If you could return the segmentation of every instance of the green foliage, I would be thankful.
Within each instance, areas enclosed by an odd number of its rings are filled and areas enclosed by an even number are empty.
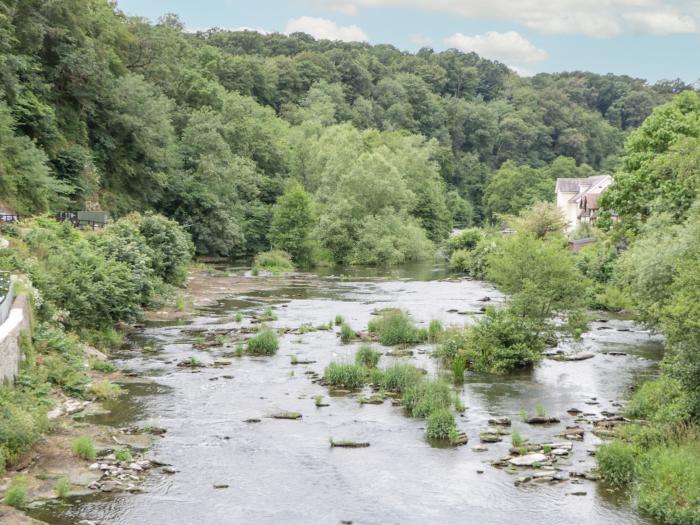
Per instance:
[[[469,274],[473,266],[473,259],[470,251],[464,249],[460,249],[453,252],[450,257],[449,262],[449,268],[454,271],[465,273]]]
[[[665,448],[650,451],[644,466],[645,471],[640,477],[638,499],[640,508],[662,522],[672,525],[694,525],[700,521],[700,467],[700,446],[697,439],[690,439],[685,442]]]
[[[355,355],[355,361],[357,365],[370,369],[376,368],[381,357],[381,353],[377,351],[368,345],[362,345],[358,350]]]
[[[450,255],[457,250],[462,250],[471,251],[476,247],[479,241],[483,239],[484,235],[481,229],[475,228],[468,228],[461,231],[444,242],[444,250],[446,255]]]
[[[521,435],[517,430],[513,430],[511,434],[511,442],[513,447],[518,447],[522,446],[525,442]]]
[[[615,442],[603,445],[596,450],[596,458],[599,471],[604,480],[615,485],[625,485],[633,481],[637,467],[638,451],[634,446],[620,441],[613,441]]]
[[[71,485],[69,480],[64,477],[60,477],[53,487],[54,492],[59,499],[65,499],[69,494],[71,489]]]
[[[129,449],[120,449],[115,451],[115,457],[117,461],[127,462],[131,462],[133,459],[133,457]]]
[[[450,407],[452,403],[452,398],[450,388],[446,383],[433,381],[423,381],[408,388],[403,392],[401,402],[411,416],[421,418],[426,418],[436,411]]]
[[[247,343],[246,352],[252,355],[275,355],[279,347],[278,338],[274,331],[267,329],[263,329],[255,335],[248,339]]]
[[[22,510],[26,505],[28,496],[27,491],[26,482],[22,477],[17,477],[12,480],[5,494],[3,501],[5,504]]]
[[[428,329],[428,341],[432,343],[437,342],[444,331],[442,324],[439,320],[434,319],[430,321]]]
[[[447,440],[453,441],[456,436],[457,430],[454,413],[448,408],[442,408],[430,413],[427,419],[426,426],[426,437],[430,439]]]
[[[278,250],[273,250],[266,252],[262,252],[256,255],[252,267],[254,272],[262,270],[277,274],[286,272],[290,272],[294,270],[294,266],[292,262],[291,257],[288,253]]]
[[[290,254],[294,262],[304,267],[311,263],[313,247],[311,235],[315,222],[313,202],[311,197],[298,182],[293,182],[288,187],[283,195],[279,197],[274,207],[269,236],[273,248],[284,251]]]
[[[505,373],[517,368],[530,367],[541,360],[545,342],[538,333],[536,325],[518,315],[511,308],[489,308],[481,320],[471,327],[465,329],[463,334],[451,337],[444,345],[442,352],[448,359],[461,360],[471,369],[480,372]]]
[[[332,362],[324,369],[324,380],[330,385],[335,387],[353,389],[361,388],[365,383],[367,376],[367,371],[363,366],[356,364]]]
[[[691,420],[693,407],[690,395],[683,387],[682,383],[676,379],[663,375],[660,379],[643,383],[635,393],[626,407],[625,412],[628,417],[636,419],[642,419],[661,424],[673,424],[684,423]]]
[[[94,461],[96,457],[96,449],[93,440],[87,436],[80,436],[72,441],[71,448],[73,454],[82,459]]]
[[[513,217],[508,218],[509,225],[519,233],[532,235],[536,238],[541,239],[551,236],[562,236],[567,224],[561,211],[555,204],[544,202],[535,202],[532,206],[522,209],[518,215]]]
[[[560,328],[575,336],[580,335],[586,325],[583,313],[586,301],[586,281],[576,268],[574,259],[561,242],[555,239],[541,240],[527,234],[517,234],[504,239],[488,257],[487,274],[499,287],[502,291],[511,295],[511,307],[514,312],[530,322],[539,330],[545,330],[554,316],[561,317],[565,322]]]
[[[422,372],[412,365],[399,363],[383,369],[376,379],[379,384],[383,389],[391,392],[402,393],[407,391],[410,387],[414,386],[422,380]]]
[[[90,387],[90,393],[98,400],[106,400],[115,399],[122,395],[123,391],[120,386],[107,380],[100,380],[102,381],[93,382]]]
[[[348,343],[355,339],[357,335],[355,331],[347,322],[343,322],[340,326],[340,338],[342,343]]]
[[[389,346],[404,344],[412,344],[422,342],[426,340],[428,335],[426,330],[417,328],[410,316],[407,312],[395,309],[389,309],[380,313],[378,317],[370,321],[368,325],[368,332],[379,335],[379,340],[382,345]]]
[[[342,315],[338,314],[335,316],[334,323],[337,327],[338,326],[342,325],[344,323],[344,319]]]

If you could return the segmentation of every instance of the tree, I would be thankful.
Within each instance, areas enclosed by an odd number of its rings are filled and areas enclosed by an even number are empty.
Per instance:
[[[295,263],[302,266],[308,265],[311,261],[313,248],[312,233],[315,223],[315,215],[311,197],[298,182],[294,181],[289,185],[284,193],[273,207],[269,238],[273,248],[285,251],[291,255]]]

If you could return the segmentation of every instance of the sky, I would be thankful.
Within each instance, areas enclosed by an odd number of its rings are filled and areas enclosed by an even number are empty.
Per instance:
[[[579,70],[601,73],[625,74],[653,81],[680,78],[688,83],[700,80],[700,0],[319,0],[245,0],[118,0],[118,7],[127,14],[145,17],[155,22],[164,13],[177,13],[188,30],[195,31],[214,27],[287,33],[302,31],[319,38],[393,45],[402,50],[415,51],[427,45],[438,51],[450,48],[476,52],[483,57],[501,61],[522,74]]]

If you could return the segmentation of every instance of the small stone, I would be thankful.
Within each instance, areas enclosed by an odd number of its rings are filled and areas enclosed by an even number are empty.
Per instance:
[[[575,496],[586,496],[588,492],[584,491],[575,491],[573,492],[568,493],[568,495]]]
[[[476,471],[477,474],[483,474],[484,472],[484,470],[478,469]]]
[[[171,466],[165,466],[161,469],[163,473],[168,474],[175,474],[179,472],[179,470]]]
[[[218,489],[225,489],[229,488],[229,485],[227,484],[215,484],[214,483],[213,488]]]
[[[131,470],[138,471],[142,471],[143,469],[139,464],[135,463],[131,463],[127,466]]]
[[[487,446],[483,445],[477,445],[473,447],[472,446],[472,451],[477,452],[485,452],[489,450]]]
[[[548,460],[547,456],[541,453],[533,453],[522,456],[510,458],[509,463],[515,466],[524,466],[528,467],[543,463]]]
[[[98,463],[94,463],[89,466],[89,470],[96,470],[100,469],[100,465]]]
[[[511,426],[511,422],[510,418],[506,417],[499,417],[497,418],[489,419],[488,423],[490,424],[488,425],[507,426]]]

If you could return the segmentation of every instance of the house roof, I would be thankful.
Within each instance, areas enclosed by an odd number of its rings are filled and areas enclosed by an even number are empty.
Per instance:
[[[574,193],[579,194],[604,180],[609,175],[598,175],[585,178],[557,178],[555,191],[558,193]]]

